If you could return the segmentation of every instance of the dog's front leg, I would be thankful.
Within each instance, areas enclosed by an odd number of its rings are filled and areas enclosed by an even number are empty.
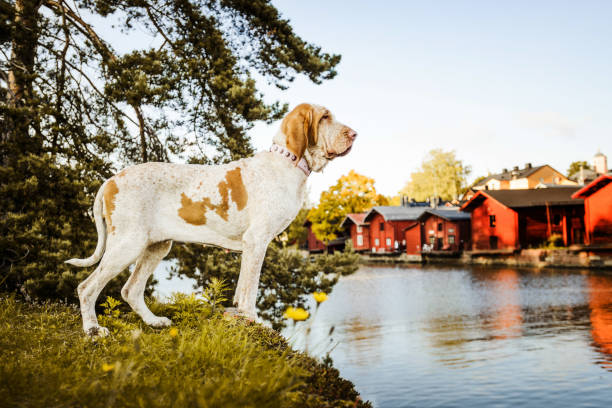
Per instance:
[[[260,275],[269,240],[262,240],[261,236],[249,238],[249,234],[244,234],[247,236],[243,240],[243,248],[240,273],[233,304],[237,307],[239,313],[255,320],[257,316],[256,307],[256,302]]]

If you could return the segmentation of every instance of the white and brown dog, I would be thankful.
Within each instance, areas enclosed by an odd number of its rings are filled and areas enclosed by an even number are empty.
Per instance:
[[[172,324],[168,318],[154,315],[143,302],[146,282],[159,263],[169,252],[173,241],[207,244],[242,252],[241,269],[233,302],[239,313],[256,319],[256,299],[261,268],[268,244],[292,222],[303,203],[309,171],[321,171],[331,159],[348,153],[357,135],[354,130],[336,121],[326,108],[302,103],[285,117],[269,151],[256,154],[252,157],[217,166],[158,163],[148,163],[126,168],[105,182],[96,195],[93,210],[98,236],[97,246],[93,255],[86,259],[72,259],[65,262],[85,268],[101,261],[95,270],[78,288],[84,331],[89,334],[105,336],[109,330],[99,326],[95,312],[95,303],[100,292],[107,283],[135,261],[136,266],[122,289],[122,296],[148,325],[162,327]]]

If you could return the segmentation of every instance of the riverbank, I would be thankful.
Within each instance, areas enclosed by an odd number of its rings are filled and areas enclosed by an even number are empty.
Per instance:
[[[470,251],[458,252],[436,251],[415,255],[400,254],[396,255],[379,255],[361,254],[360,263],[365,264],[421,263],[434,264],[484,265],[491,265],[544,268],[546,267],[563,268],[599,269],[612,270],[612,248],[586,248],[577,246],[568,248],[540,249],[527,249],[518,251],[510,250]]]
[[[171,317],[175,325],[166,329],[153,329],[143,324],[133,312],[122,312],[120,306],[107,308],[107,314],[100,321],[112,331],[110,337],[91,339],[83,335],[78,308],[57,303],[32,304],[21,302],[10,295],[0,294],[0,381],[0,400],[3,406],[60,407],[217,407],[369,407],[370,403],[362,403],[351,382],[342,378],[330,362],[324,364],[292,349],[279,333],[258,324],[196,308],[191,303],[177,304],[153,303],[150,308],[156,313]]]

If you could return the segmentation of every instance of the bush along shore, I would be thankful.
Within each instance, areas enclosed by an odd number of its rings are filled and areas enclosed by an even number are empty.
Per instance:
[[[110,336],[103,338],[89,338],[83,334],[78,307],[54,302],[30,303],[22,301],[14,295],[0,293],[0,398],[2,406],[15,407],[371,407],[370,403],[362,401],[351,382],[341,378],[329,359],[321,362],[291,348],[278,332],[247,320],[223,314],[221,307],[211,306],[193,296],[176,296],[168,303],[153,301],[148,303],[154,313],[170,317],[173,321],[173,327],[156,330],[145,325],[139,317],[112,298],[106,298],[99,322],[110,329]]]

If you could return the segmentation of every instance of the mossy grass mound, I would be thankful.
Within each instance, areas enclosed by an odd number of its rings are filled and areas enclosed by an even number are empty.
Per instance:
[[[99,320],[111,330],[111,336],[104,338],[88,338],[82,333],[80,313],[77,308],[57,303],[30,304],[17,300],[13,295],[0,295],[0,399],[2,406],[29,407],[316,407],[371,406],[360,400],[351,382],[342,379],[334,368],[293,350],[276,331],[238,318],[226,317],[195,304],[165,304],[154,302],[150,305],[154,311],[173,318],[175,325],[166,329],[152,329],[145,325],[132,312],[122,313],[113,305]]]

